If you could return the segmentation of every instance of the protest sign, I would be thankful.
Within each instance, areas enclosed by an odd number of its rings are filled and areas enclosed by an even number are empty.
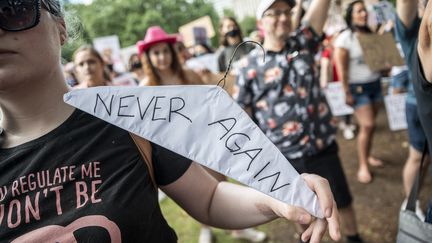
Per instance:
[[[324,92],[329,105],[333,116],[341,116],[353,114],[354,111],[352,107],[348,106],[346,103],[345,91],[344,90],[341,82],[330,82]]]
[[[126,69],[124,64],[121,58],[121,54],[120,41],[118,36],[117,35],[114,35],[110,36],[100,37],[93,39],[93,45],[95,49],[99,52],[104,60],[107,64],[113,64],[113,69],[118,72],[124,72]]]
[[[189,23],[180,27],[179,30],[180,34],[182,35],[184,39],[184,43],[186,47],[190,47],[198,43],[207,43],[208,39],[214,37],[215,35],[215,31],[210,17],[208,16],[204,16]]]
[[[392,131],[402,130],[407,129],[407,123],[406,119],[405,106],[406,94],[396,94],[392,95],[389,95],[385,97],[385,104],[389,126]]]
[[[125,47],[120,50],[120,53],[122,61],[126,66],[129,62],[129,58],[134,54],[138,54],[138,49],[136,45],[132,45],[132,46]]]
[[[313,215],[322,218],[323,214],[316,196],[306,184],[289,162],[276,147],[250,118],[230,97],[224,90],[217,86],[203,85],[171,86],[128,87],[106,86],[72,91],[64,95],[64,101],[69,104],[88,113],[149,140],[166,148],[271,196],[292,205],[303,207]]]
[[[376,20],[376,22],[380,24],[384,24],[388,22],[389,21],[395,21],[396,16],[395,12],[396,12],[393,6],[390,2],[386,1],[381,1],[372,5],[373,12],[375,16]]]
[[[187,60],[185,64],[189,69],[201,71],[202,70],[207,70],[213,73],[218,73],[217,55],[213,53],[208,53],[210,54],[205,54],[198,57],[195,57]]]
[[[373,71],[378,71],[388,69],[394,66],[401,66],[405,64],[403,59],[400,54],[396,46],[395,41],[393,37],[390,33],[386,33],[382,35],[374,34],[357,34],[358,39],[363,52],[364,57],[365,61],[369,68]]]
[[[135,86],[139,85],[136,83],[140,80],[136,80],[134,74],[133,76],[133,73],[126,72],[128,73],[123,73],[119,76],[112,79],[112,81],[111,81],[113,85],[124,86]]]

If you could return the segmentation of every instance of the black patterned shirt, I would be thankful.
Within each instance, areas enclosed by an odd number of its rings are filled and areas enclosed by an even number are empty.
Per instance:
[[[275,145],[279,148],[286,158],[293,159],[316,154],[334,142],[335,138],[335,123],[324,95],[319,86],[318,69],[314,59],[320,43],[320,39],[310,27],[306,27],[299,30],[287,40],[285,48],[280,52],[266,51],[265,62],[263,62],[263,53],[260,48],[256,48],[245,58],[241,62],[241,69],[234,90],[234,97],[243,108],[251,107],[252,111],[252,118]]]

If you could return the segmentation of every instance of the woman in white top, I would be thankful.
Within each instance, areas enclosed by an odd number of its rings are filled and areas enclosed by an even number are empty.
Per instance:
[[[349,4],[346,11],[345,19],[349,28],[341,33],[335,41],[335,59],[339,76],[343,83],[346,95],[346,102],[354,107],[355,111],[355,115],[359,125],[359,133],[357,139],[357,144],[359,164],[359,169],[357,173],[357,178],[360,183],[369,183],[373,180],[368,165],[376,166],[381,166],[382,162],[376,158],[372,157],[370,152],[375,125],[375,120],[382,97],[380,78],[380,73],[370,70],[364,60],[363,52],[357,37],[360,34],[371,34],[372,32],[367,25],[368,14],[363,0],[356,0]]]

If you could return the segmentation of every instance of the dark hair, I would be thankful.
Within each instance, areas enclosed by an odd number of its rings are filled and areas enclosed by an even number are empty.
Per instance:
[[[355,31],[358,29],[361,29],[365,31],[365,32],[372,33],[372,30],[367,26],[363,26],[361,27],[353,25],[352,20],[352,18],[354,7],[357,3],[362,3],[364,6],[364,1],[362,0],[355,0],[351,2],[350,2],[347,7],[346,9],[345,16],[345,20],[347,25],[350,30],[354,32]]]
[[[219,23],[219,35],[220,33],[219,40],[219,44],[223,46],[229,46],[228,41],[226,36],[221,34],[221,32],[224,21],[226,21],[228,20],[233,22],[235,26],[239,31],[240,43],[243,39],[243,35],[240,27],[238,23],[235,18],[229,16],[226,16],[222,17]]]
[[[142,68],[142,64],[138,54],[135,53],[131,55],[128,60],[128,70],[131,72],[135,70],[135,69]],[[138,61],[138,63],[135,59],[134,61],[135,57]],[[141,67],[138,67],[139,66]]]
[[[149,54],[151,47],[141,56],[141,61],[143,65],[145,75],[147,76],[149,80],[148,85],[150,86],[154,86],[161,85],[161,78],[157,71],[155,66],[152,63],[150,59]],[[176,52],[172,44],[167,43],[172,58],[172,62],[170,66],[171,70],[173,70],[175,74],[179,76],[180,80],[184,83],[187,83],[183,69],[178,59],[177,53]]]

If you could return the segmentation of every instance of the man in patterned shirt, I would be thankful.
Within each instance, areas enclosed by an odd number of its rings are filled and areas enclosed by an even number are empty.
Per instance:
[[[263,46],[265,50],[265,61],[263,62],[264,54],[260,48],[254,49],[246,58],[241,61],[241,69],[234,90],[234,97],[241,106],[248,111],[252,118],[292,164],[299,173],[315,173],[324,177],[328,180],[338,206],[347,238],[347,242],[363,242],[358,234],[355,215],[352,205],[352,199],[338,154],[338,148],[335,138],[335,123],[323,94],[320,89],[317,69],[314,58],[321,40],[323,26],[327,16],[330,0],[313,0],[303,20],[303,26],[294,32],[291,31],[291,12],[296,0],[262,0],[257,10],[258,25],[264,30],[265,36]]]

